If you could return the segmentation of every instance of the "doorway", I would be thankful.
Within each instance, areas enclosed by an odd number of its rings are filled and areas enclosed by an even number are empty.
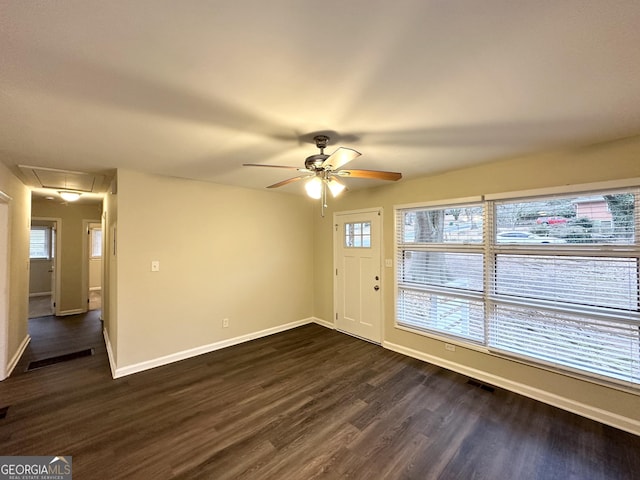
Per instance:
[[[86,275],[86,283],[88,306],[88,310],[99,310],[102,306],[102,271],[103,267],[102,260],[102,223],[90,221],[92,222],[84,221],[87,234],[86,255],[87,260]]]
[[[382,208],[377,209],[338,213],[334,213],[334,271],[335,325],[337,330],[377,343],[382,343],[382,324],[381,233],[381,222]]]
[[[56,315],[58,287],[59,283],[57,274],[58,268],[57,262],[59,255],[58,227],[60,219],[54,218],[32,218],[31,223],[30,246],[29,293],[29,318],[35,318]]]

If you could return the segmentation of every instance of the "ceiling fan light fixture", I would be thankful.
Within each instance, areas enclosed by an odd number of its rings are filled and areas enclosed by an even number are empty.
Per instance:
[[[341,183],[332,178],[328,180],[327,184],[330,190],[333,197],[337,197],[339,194],[343,192],[345,188],[346,188],[344,184]]]
[[[321,178],[315,175],[314,177],[307,181],[305,185],[305,189],[308,196],[314,199],[320,199],[322,195],[323,182]]]
[[[76,201],[80,198],[81,194],[82,193],[71,191],[60,191],[58,192],[62,199],[66,200],[64,201],[72,202]]]

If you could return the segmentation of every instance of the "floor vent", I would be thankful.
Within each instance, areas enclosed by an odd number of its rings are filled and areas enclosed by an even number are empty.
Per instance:
[[[475,380],[471,379],[469,379],[466,383],[472,386],[480,388],[491,393],[495,392],[495,388],[488,385],[483,384]]]
[[[29,371],[44,367],[62,362],[93,355],[94,353],[94,348],[90,348],[66,354],[30,362],[28,366],[27,371]]]
[[[5,406],[7,407],[1,407],[0,410],[0,419],[4,419],[6,417],[9,406]]]

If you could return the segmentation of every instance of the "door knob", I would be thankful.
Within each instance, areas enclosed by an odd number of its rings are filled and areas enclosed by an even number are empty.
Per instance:
[[[377,285],[375,285],[374,288],[375,291],[377,291],[381,288]]]

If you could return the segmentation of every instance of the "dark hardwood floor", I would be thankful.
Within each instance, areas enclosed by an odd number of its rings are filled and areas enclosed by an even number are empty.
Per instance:
[[[9,406],[5,419],[0,419],[0,455],[72,455],[74,479],[333,479],[588,479],[640,479],[640,438],[501,389],[491,392],[468,383],[468,378],[313,324],[127,377],[112,380],[97,312],[63,318],[47,317],[31,321],[32,343],[13,375],[0,384],[0,407]],[[29,361],[93,347],[96,355],[24,372]]]

